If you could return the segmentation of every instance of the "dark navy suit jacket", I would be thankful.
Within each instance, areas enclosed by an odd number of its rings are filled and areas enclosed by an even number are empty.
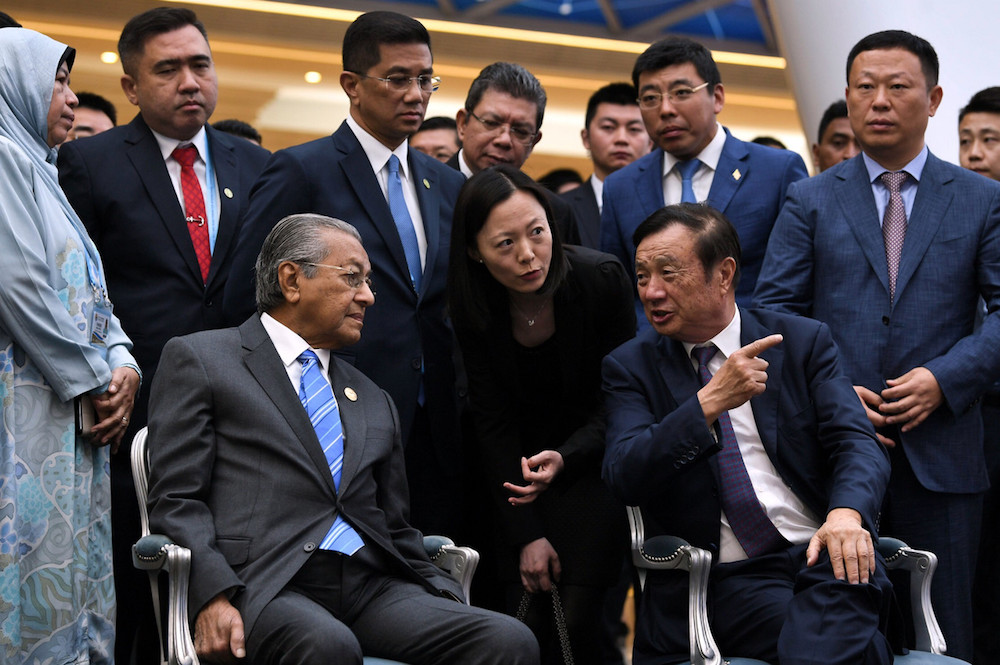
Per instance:
[[[924,366],[934,374],[943,393],[945,402],[915,429],[900,434],[903,449],[923,487],[936,492],[963,493],[984,491],[987,487],[979,399],[1000,374],[1000,184],[931,156],[927,159],[917,191],[901,255],[894,303],[890,302],[884,244],[871,188],[862,155],[790,188],[788,199],[775,226],[754,299],[755,305],[816,318],[828,324],[843,355],[845,371],[854,383],[880,393],[887,379],[898,377],[917,366]],[[985,300],[989,313],[978,330],[974,330],[980,296]]]
[[[58,162],[60,184],[101,252],[115,311],[134,343],[134,354],[145,376],[132,419],[132,431],[145,424],[148,395],[163,346],[171,337],[224,326],[222,296],[232,263],[233,250],[247,206],[251,187],[263,168],[269,153],[248,141],[205,127],[220,197],[220,221],[209,274],[204,284],[185,218],[154,135],[139,114],[131,123],[85,139],[61,145]]]
[[[607,446],[603,467],[604,479],[625,504],[641,506],[649,535],[671,534],[718,556],[721,518],[717,461],[718,443],[707,425],[697,394],[702,384],[682,344],[648,329],[607,356],[602,366],[607,412]],[[776,332],[785,336],[782,343],[760,354],[769,363],[767,390],[749,401],[764,448],[784,482],[822,521],[832,508],[845,507],[857,510],[875,539],[877,517],[889,476],[889,461],[843,370],[828,326],[808,319],[760,310],[741,310],[743,345]],[[643,600],[637,646],[644,653],[687,657],[686,580],[676,578],[667,584],[650,584]]]
[[[730,135],[726,129],[727,136],[706,203],[725,214],[738,232],[742,251],[741,276],[736,295],[737,303],[748,307],[764,255],[769,235],[783,203],[788,185],[808,176],[803,160],[795,153],[744,142]],[[665,205],[663,194],[663,150],[657,149],[607,177],[604,183],[604,204],[601,217],[602,249],[617,256],[634,280],[635,248],[632,241],[632,235],[641,222]],[[648,325],[637,300],[637,316],[641,328]]]
[[[248,215],[234,256],[233,275],[225,294],[225,308],[229,325],[237,325],[255,310],[252,268],[268,231],[282,218],[293,213],[312,212],[340,219],[357,227],[373,267],[373,279],[377,293],[375,305],[367,310],[362,341],[336,354],[351,363],[390,394],[399,410],[404,442],[408,439],[415,417],[423,368],[424,401],[439,464],[453,476],[461,466],[457,448],[458,427],[451,327],[445,317],[447,267],[453,207],[464,179],[461,174],[418,151],[407,151],[427,239],[425,266],[419,294],[412,287],[402,244],[385,197],[360,142],[345,122],[333,135],[274,153],[253,190]]]
[[[589,178],[580,186],[560,196],[569,204],[576,220],[580,238],[579,244],[594,249],[601,249],[601,212]]]

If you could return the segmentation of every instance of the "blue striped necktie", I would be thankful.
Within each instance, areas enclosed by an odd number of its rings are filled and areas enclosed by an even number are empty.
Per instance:
[[[343,430],[338,407],[330,385],[322,374],[316,354],[308,348],[297,358],[302,364],[302,374],[300,382],[299,397],[315,430],[333,477],[335,487],[339,492],[344,453]],[[351,556],[365,544],[359,534],[338,513],[332,526],[320,545],[320,549],[336,551]]]

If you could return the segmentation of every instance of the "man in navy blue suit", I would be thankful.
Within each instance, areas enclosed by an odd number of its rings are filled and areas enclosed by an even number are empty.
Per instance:
[[[651,327],[604,358],[603,372],[608,422],[604,478],[624,503],[641,506],[649,532],[672,534],[713,553],[708,603],[712,627],[724,655],[752,657],[784,665],[890,663],[892,654],[883,632],[892,600],[891,586],[874,551],[877,515],[889,475],[889,461],[852,390],[827,326],[804,318],[738,307],[734,299],[740,277],[740,244],[734,227],[715,209],[694,203],[664,207],[642,223],[634,233],[638,293]],[[639,609],[633,662],[639,665],[686,660],[689,648],[686,615],[686,580],[668,573],[651,575]]]
[[[116,661],[129,664],[133,642],[140,663],[158,662],[155,634],[133,638],[137,625],[153,623],[152,604],[145,575],[132,565],[131,546],[141,535],[128,446],[133,434],[146,424],[149,392],[165,344],[171,337],[224,326],[221,303],[235,244],[252,185],[266,162],[268,151],[215,130],[207,124],[217,102],[217,75],[204,26],[189,8],[154,8],[131,19],[124,28],[118,45],[124,72],[121,81],[126,98],[140,110],[130,123],[85,139],[67,143],[60,147],[58,166],[61,186],[100,250],[117,313],[135,343],[134,352],[144,375],[123,448],[111,460],[114,567],[118,602]],[[203,209],[197,220],[188,212],[189,196],[185,194],[183,169],[173,150],[196,148],[192,169]],[[194,242],[202,231],[205,252],[198,255]]]
[[[895,30],[871,34],[857,43],[848,55],[846,96],[851,124],[863,154],[790,188],[787,201],[775,225],[755,295],[756,305],[812,317],[828,324],[844,356],[845,368],[882,442],[891,449],[892,474],[881,523],[882,531],[937,554],[939,562],[931,595],[951,656],[972,660],[971,582],[975,567],[983,491],[988,487],[979,399],[1000,374],[1000,184],[935,158],[925,146],[924,133],[942,98],[936,53],[930,43],[909,33]],[[988,311],[979,329],[974,329],[981,297]]]
[[[283,216],[308,211],[344,220],[358,228],[372,263],[379,304],[367,314],[367,333],[361,343],[337,352],[391,394],[400,414],[411,498],[411,523],[424,532],[457,534],[462,505],[455,499],[461,467],[451,329],[445,317],[447,260],[454,203],[464,180],[461,174],[419,151],[408,149],[408,136],[420,128],[431,93],[437,88],[428,32],[420,23],[399,13],[376,11],[358,17],[344,35],[341,85],[350,100],[350,115],[334,135],[274,153],[254,188],[224,301],[228,321],[236,326],[254,311],[252,266],[268,232]],[[402,198],[394,214],[389,200],[394,180]],[[398,178],[392,174],[392,164],[398,164]],[[399,224],[402,211],[409,220]]]
[[[633,232],[649,215],[666,204],[703,201],[727,215],[739,233],[744,256],[743,277],[736,295],[738,303],[748,306],[771,229],[782,204],[789,184],[807,176],[805,165],[797,154],[742,141],[730,135],[715,119],[724,106],[725,96],[720,74],[710,52],[702,45],[684,38],[668,38],[652,44],[635,62],[632,75],[646,129],[657,149],[605,179],[601,220],[601,245],[604,250],[613,254],[631,271],[634,261]],[[646,323],[637,300],[637,318],[642,328]]]

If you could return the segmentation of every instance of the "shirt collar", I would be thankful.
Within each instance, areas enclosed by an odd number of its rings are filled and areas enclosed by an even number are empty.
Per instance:
[[[723,127],[717,121],[715,135],[708,145],[695,157],[714,172],[717,168],[727,136]],[[671,171],[678,162],[682,161],[664,150],[663,173],[664,178]]]
[[[725,358],[730,357],[733,353],[741,348],[741,319],[739,307],[737,305],[732,319],[728,325],[714,337],[704,343],[699,344],[684,342],[683,345],[688,356],[690,357],[693,348],[712,345],[716,346]]]
[[[192,145],[196,147],[198,151],[198,158],[204,162],[208,154],[207,141],[207,134],[204,126],[202,126],[196,135],[189,140],[183,141],[167,137],[151,129],[152,134],[156,140],[161,152],[164,161],[171,157],[174,150],[181,145]]]
[[[311,348],[305,340],[289,328],[266,313],[262,313],[260,318],[262,324],[269,336],[284,366],[288,367],[297,362],[300,355],[306,350]],[[329,349],[313,349],[319,361],[321,370],[328,376],[331,353]]]
[[[593,174],[589,180],[589,183],[592,188],[600,209],[601,205],[603,193],[603,181]]]
[[[471,169],[468,165],[465,159],[464,152],[464,148],[459,150],[458,158],[458,162],[461,173],[465,176],[466,179],[470,178],[474,175]]]
[[[407,159],[408,151],[408,140],[404,140],[395,150],[391,150],[360,126],[361,125],[349,114],[346,121],[361,145],[371,165],[373,172],[378,173],[384,169],[391,155],[395,154],[400,162],[400,171],[403,178],[409,179],[409,167]]]
[[[901,169],[916,181],[919,182],[924,167],[929,153],[926,143],[918,155]],[[888,170],[877,162],[866,153],[862,152],[864,162],[868,175],[870,183],[874,183],[880,176],[880,175]]]

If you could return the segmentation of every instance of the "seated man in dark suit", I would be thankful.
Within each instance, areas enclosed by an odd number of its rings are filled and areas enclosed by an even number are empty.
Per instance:
[[[306,213],[285,218],[268,234],[255,267],[258,311],[239,327],[172,339],[166,346],[153,390],[149,431],[151,463],[150,526],[193,551],[189,606],[196,618],[195,641],[199,656],[215,660],[247,657],[252,664],[361,664],[363,653],[419,664],[538,664],[538,646],[529,630],[513,618],[461,604],[461,586],[427,560],[420,532],[408,525],[408,496],[398,415],[390,397],[350,364],[330,352],[360,340],[366,309],[374,303],[370,263],[357,231],[343,221]]]
[[[638,293],[652,327],[605,357],[603,371],[608,418],[604,478],[623,502],[642,507],[650,532],[676,535],[714,554],[708,601],[712,627],[724,655],[752,657],[783,665],[891,663],[890,647],[881,630],[894,597],[881,560],[875,555],[876,518],[889,475],[888,459],[843,372],[828,327],[805,318],[738,308],[735,302],[741,251],[736,231],[721,213],[705,205],[681,204],[663,208],[638,226],[634,236]],[[633,663],[640,665],[687,660],[686,584],[673,573],[650,575],[639,612]]]
[[[546,92],[536,77],[521,65],[507,62],[496,62],[484,68],[469,87],[464,107],[458,111],[456,118],[458,133],[462,148],[446,163],[468,178],[482,170],[501,163],[509,164],[521,169],[542,137],[541,128],[547,100]],[[580,234],[572,208],[557,195],[552,194],[549,198],[554,224],[563,243],[580,244]]]

